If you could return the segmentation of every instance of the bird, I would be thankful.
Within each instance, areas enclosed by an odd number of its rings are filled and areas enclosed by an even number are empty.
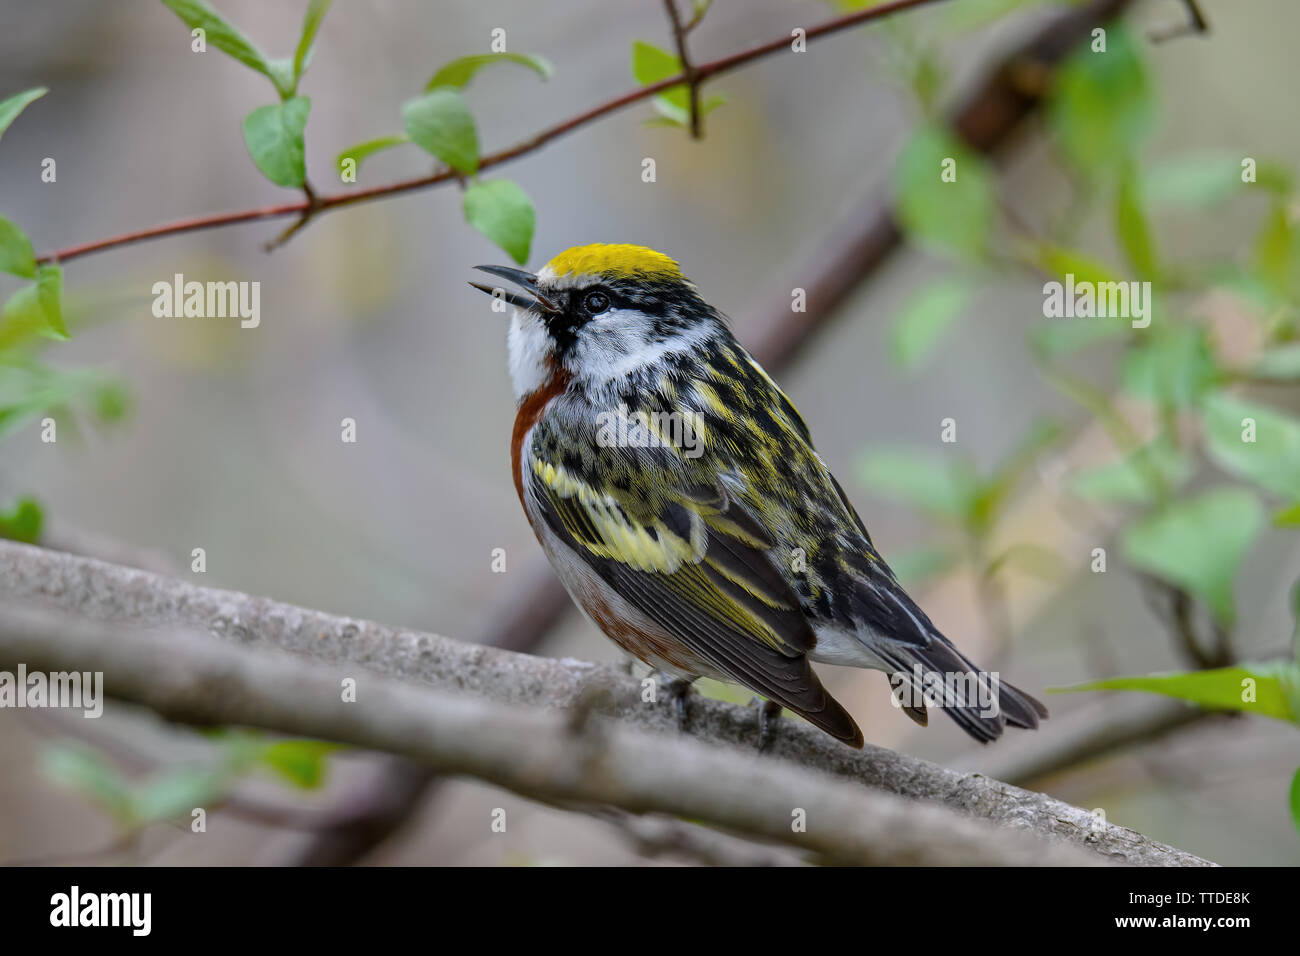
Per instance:
[[[826,690],[811,664],[818,662],[884,671],[897,704],[920,725],[927,724],[927,704],[940,707],[981,744],[1000,737],[1006,725],[1033,729],[1048,713],[1039,701],[968,660],[908,595],[880,554],[843,488],[814,448],[809,428],[789,398],[733,335],[724,316],[706,301],[671,256],[637,244],[599,243],[568,248],[535,273],[498,264],[474,267],[510,285],[469,283],[494,297],[494,311],[512,307],[507,339],[509,372],[517,405],[509,450],[514,486],[529,522],[560,581],[591,622],[615,643],[665,677],[683,725],[687,721],[686,694],[695,679],[707,677],[747,687],[760,703],[760,747],[768,746],[783,707],[853,748],[863,747],[863,733],[849,712]]]

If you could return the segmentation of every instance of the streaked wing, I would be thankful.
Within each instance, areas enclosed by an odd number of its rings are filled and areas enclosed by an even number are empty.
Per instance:
[[[685,479],[666,487],[675,473],[647,465],[646,473],[622,484],[639,492],[597,487],[530,449],[525,457],[530,495],[543,521],[612,588],[717,671],[792,710],[841,739],[861,742],[861,735],[846,712],[826,692],[805,657],[817,642],[797,597],[769,554],[774,542],[754,515],[720,486],[688,485]],[[630,463],[626,454],[620,462],[625,473]]]

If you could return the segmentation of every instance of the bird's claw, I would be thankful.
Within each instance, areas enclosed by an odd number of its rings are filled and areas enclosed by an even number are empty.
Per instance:
[[[764,700],[755,695],[750,703],[757,706],[759,715],[759,735],[758,748],[759,752],[767,752],[774,742],[780,716],[783,709],[781,705],[771,700]]]
[[[681,678],[674,678],[661,675],[667,678],[666,695],[674,707],[679,730],[687,733],[689,726],[689,708],[688,701],[692,680]]]

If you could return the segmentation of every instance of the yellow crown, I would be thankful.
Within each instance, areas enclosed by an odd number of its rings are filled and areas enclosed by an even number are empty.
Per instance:
[[[547,268],[557,277],[580,275],[597,275],[612,279],[632,279],[668,281],[685,281],[678,263],[668,256],[649,248],[630,244],[597,244],[573,247],[559,254],[548,263]]]

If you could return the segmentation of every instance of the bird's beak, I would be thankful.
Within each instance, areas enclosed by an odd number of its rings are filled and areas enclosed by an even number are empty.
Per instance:
[[[557,305],[538,291],[538,277],[534,274],[510,267],[490,265],[479,265],[476,269],[508,280],[525,289],[527,296],[507,291],[498,286],[491,286],[474,282],[468,283],[473,287],[490,295],[496,295],[500,292],[503,299],[520,308],[555,314],[562,311]]]

